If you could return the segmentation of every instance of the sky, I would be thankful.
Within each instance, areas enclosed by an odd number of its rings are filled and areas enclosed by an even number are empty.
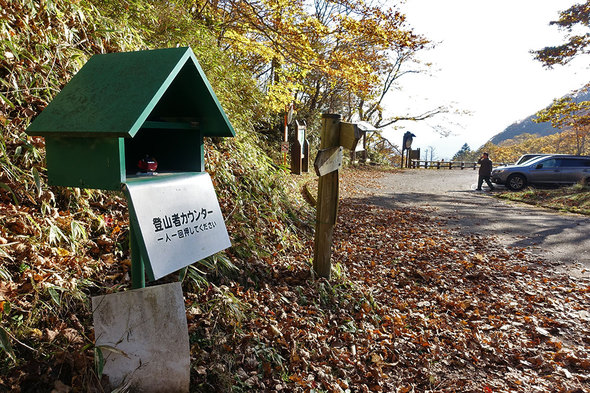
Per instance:
[[[403,132],[410,131],[416,135],[412,148],[421,148],[422,158],[425,150],[432,150],[434,159],[450,159],[466,142],[474,151],[512,123],[521,120],[551,104],[552,100],[563,96],[590,81],[589,58],[577,58],[569,65],[545,69],[529,51],[563,43],[565,34],[555,26],[550,26],[549,22],[558,18],[559,12],[575,4],[576,0],[505,0],[487,1],[461,0],[408,0],[399,7],[406,14],[409,27],[436,44],[434,49],[422,51],[419,57],[422,62],[432,62],[429,73],[404,75],[400,80],[401,90],[390,93],[384,105],[388,114],[418,114],[441,105],[449,106],[455,111],[463,112],[468,111],[469,115],[452,113],[438,116],[425,121],[396,123],[398,130],[385,129],[383,135],[397,145],[401,145]],[[442,127],[451,133],[445,138],[432,129]]]

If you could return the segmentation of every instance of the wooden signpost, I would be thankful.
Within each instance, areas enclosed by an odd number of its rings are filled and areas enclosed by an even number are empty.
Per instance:
[[[411,161],[410,157],[411,147],[413,139],[415,136],[414,134],[408,131],[406,132],[405,132],[403,136],[402,149],[400,168],[404,168],[404,161],[405,163],[405,167],[409,169]],[[404,150],[406,153],[405,159],[404,156]]]
[[[319,277],[330,278],[331,266],[331,247],[334,227],[336,223],[339,197],[339,169],[341,168],[344,148],[354,150],[363,133],[359,129],[356,124],[341,122],[339,114],[323,114],[322,121],[320,148],[314,164],[315,170],[319,177],[315,239],[314,244],[314,256],[313,267],[315,272]]]
[[[318,151],[314,165],[317,175],[321,177],[327,174],[338,170],[341,168],[343,159],[343,150],[342,146],[338,146],[325,149]]]
[[[291,131],[291,141],[290,145],[291,149],[291,173],[294,174],[299,175],[303,172],[309,172],[309,144],[306,138],[307,127],[306,127],[305,123],[300,123],[295,120],[294,125]]]

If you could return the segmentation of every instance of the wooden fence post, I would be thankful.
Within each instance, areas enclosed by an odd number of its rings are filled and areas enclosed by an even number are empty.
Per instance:
[[[333,233],[337,215],[339,196],[339,171],[336,170],[320,177],[318,181],[318,193],[316,223],[314,246],[314,253],[313,268],[315,272],[319,277],[330,278],[331,268],[331,249]],[[341,116],[337,114],[322,114],[322,125],[320,137],[320,149],[326,149],[336,147],[340,145],[340,120]]]

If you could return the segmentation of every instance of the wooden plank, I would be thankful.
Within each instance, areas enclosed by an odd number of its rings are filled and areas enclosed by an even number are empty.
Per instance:
[[[318,276],[329,279],[331,272],[331,249],[334,225],[336,221],[339,197],[339,171],[336,170],[319,177],[318,186],[318,199],[314,245],[314,252],[313,269]],[[340,115],[330,114],[324,114],[322,117],[322,128],[320,136],[320,149],[327,150],[336,148],[341,149],[340,145]]]
[[[345,148],[350,150],[355,151],[357,144],[361,137],[361,132],[357,125],[353,123],[340,122],[339,137],[339,145]]]
[[[314,162],[314,166],[316,173],[320,177],[340,169],[342,167],[343,155],[343,149],[340,145],[336,147],[332,147],[327,149],[323,149],[319,151]]]
[[[356,146],[354,150],[354,152],[361,152],[366,150],[366,133],[361,131],[361,135],[359,140],[356,144]]]

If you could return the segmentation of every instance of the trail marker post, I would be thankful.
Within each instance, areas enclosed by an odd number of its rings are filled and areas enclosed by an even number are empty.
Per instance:
[[[323,114],[322,119],[322,126],[320,136],[320,148],[314,164],[316,173],[319,177],[318,184],[318,192],[313,268],[318,277],[330,278],[331,268],[331,252],[333,233],[337,218],[339,198],[339,171],[342,167],[343,153],[344,148],[354,151],[364,134],[355,123],[340,122],[340,114]]]
[[[415,135],[408,131],[404,133],[403,137],[402,148],[401,163],[400,167],[404,169],[404,160],[405,162],[406,169],[410,167],[410,154],[412,142]],[[406,155],[404,159],[404,156],[404,151],[406,151]]]
[[[303,172],[309,172],[309,144],[306,138],[306,123],[302,124],[295,120],[295,124],[291,130],[291,144],[290,142],[291,150],[291,173],[299,175]]]

